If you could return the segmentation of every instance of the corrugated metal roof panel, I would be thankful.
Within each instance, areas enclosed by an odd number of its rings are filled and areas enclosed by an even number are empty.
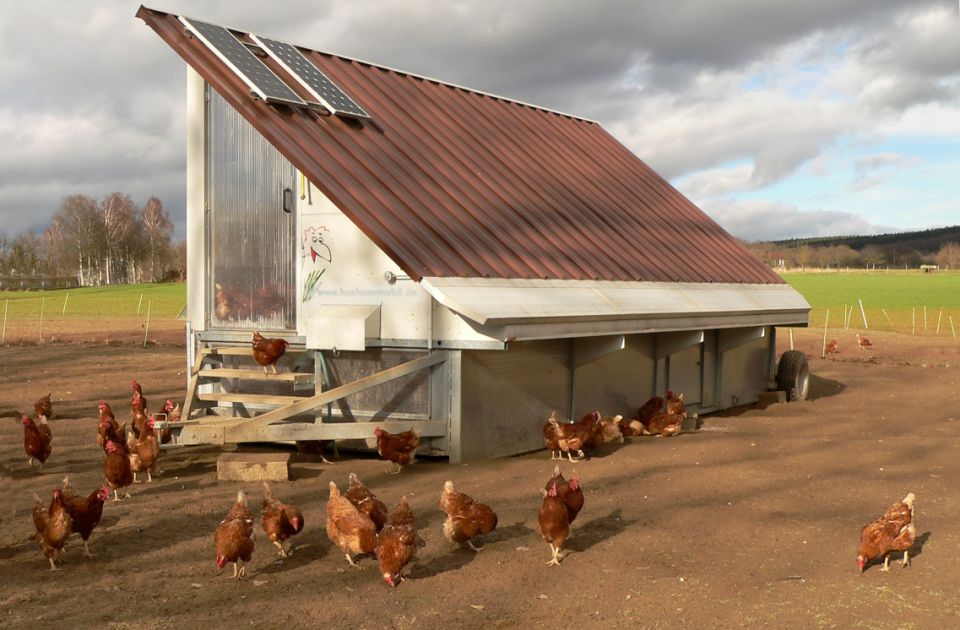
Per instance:
[[[190,36],[174,15],[140,7],[139,16],[372,239],[411,277],[547,278],[586,280],[781,284],[781,278],[596,123],[366,63],[303,49],[304,54],[373,117],[364,122],[268,105],[250,96],[245,85],[203,44]],[[271,61],[264,60],[283,77],[283,71]]]

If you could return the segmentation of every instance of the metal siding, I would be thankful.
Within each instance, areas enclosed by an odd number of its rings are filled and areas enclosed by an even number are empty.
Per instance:
[[[367,236],[416,281],[424,276],[778,284],[783,280],[596,123],[328,54],[306,51],[306,56],[372,115],[372,124],[271,106],[251,98],[245,85],[200,42],[187,36],[175,16],[142,7],[138,14],[355,223]]]

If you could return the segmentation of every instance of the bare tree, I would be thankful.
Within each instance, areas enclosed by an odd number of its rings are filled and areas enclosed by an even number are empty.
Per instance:
[[[151,197],[141,211],[141,223],[145,232],[149,257],[150,281],[156,281],[165,277],[165,267],[163,263],[171,257],[171,236],[173,225],[167,213],[163,208],[162,203],[157,197]]]
[[[8,273],[9,266],[8,265],[8,259],[12,241],[5,235],[0,235],[0,273]]]
[[[802,269],[804,269],[807,265],[814,264],[815,254],[815,249],[808,245],[802,245],[790,251],[794,260],[794,264]]]
[[[887,253],[885,248],[879,245],[871,244],[863,247],[860,253],[861,259],[869,266],[876,267],[887,262]]]
[[[179,282],[184,282],[186,278],[187,268],[187,243],[185,239],[179,242],[176,247],[175,266]]]
[[[25,232],[16,237],[11,245],[8,257],[8,262],[11,272],[20,275],[35,275],[44,274],[48,272],[46,261],[40,256],[43,251],[41,238],[31,232]]]
[[[103,242],[103,227],[95,199],[82,195],[72,195],[64,199],[54,221],[57,221],[65,244],[69,244],[76,257],[78,281],[81,286],[92,284],[94,278],[99,272],[99,262],[102,258],[100,250]]]
[[[128,266],[132,261],[133,249],[127,239],[135,235],[137,225],[136,216],[136,208],[130,196],[118,192],[114,192],[106,196],[101,203],[99,209],[99,215],[103,224],[105,241],[103,252],[105,257],[104,264],[106,275],[106,283],[126,281],[129,276]]]
[[[942,245],[936,255],[935,260],[940,266],[949,269],[960,269],[960,243],[954,242],[950,242]]]
[[[64,225],[63,217],[58,214],[53,217],[50,224],[42,235],[43,249],[50,272],[58,276],[73,274],[77,272],[76,261],[73,256],[70,240]]]

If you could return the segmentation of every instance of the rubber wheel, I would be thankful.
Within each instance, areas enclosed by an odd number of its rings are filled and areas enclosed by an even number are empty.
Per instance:
[[[783,352],[779,361],[776,378],[777,388],[786,392],[787,401],[805,400],[808,394],[810,373],[806,355],[802,352],[794,350]]]

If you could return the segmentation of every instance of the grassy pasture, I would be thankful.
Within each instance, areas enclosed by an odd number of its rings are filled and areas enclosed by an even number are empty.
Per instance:
[[[76,288],[44,291],[0,291],[0,320],[6,325],[2,335],[6,341],[46,339],[55,336],[85,334],[93,338],[107,337],[112,331],[144,329],[149,313],[151,329],[159,329],[174,323],[186,301],[185,284],[169,283]]]
[[[938,272],[926,274],[918,271],[873,271],[868,272],[835,272],[785,273],[781,276],[803,295],[813,308],[810,319],[810,327],[822,327],[829,307],[829,329],[844,328],[844,306],[848,310],[853,305],[854,311],[849,320],[849,328],[863,330],[863,324],[857,299],[862,300],[869,328],[908,334],[951,336],[950,317],[960,336],[960,272]],[[926,307],[926,323],[924,319],[924,307]]]

